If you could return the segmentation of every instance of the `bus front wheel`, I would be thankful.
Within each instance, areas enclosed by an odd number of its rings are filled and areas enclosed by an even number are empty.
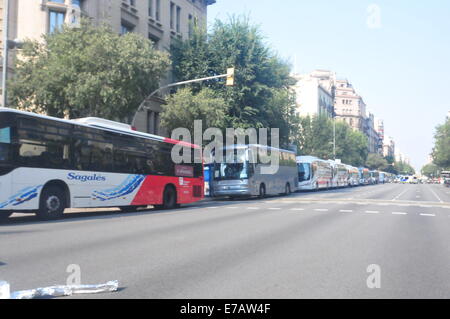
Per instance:
[[[52,220],[56,219],[61,218],[67,205],[66,202],[66,196],[65,192],[58,187],[52,186],[44,188],[41,195],[39,209],[37,213],[38,218],[44,220]]]

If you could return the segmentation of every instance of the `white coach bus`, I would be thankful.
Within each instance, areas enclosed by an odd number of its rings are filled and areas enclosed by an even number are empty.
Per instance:
[[[327,189],[332,186],[332,167],[330,162],[323,160],[313,156],[298,156],[296,159],[297,163],[299,179],[299,184],[298,186],[299,190],[314,190]]]
[[[355,186],[359,186],[359,171],[357,167],[354,167],[350,165],[345,165],[347,166],[348,174],[348,186],[352,186],[351,187]]]
[[[119,207],[123,210],[132,210],[140,206],[152,205],[162,208],[173,208],[181,204],[194,202],[203,199],[203,165],[187,163],[180,165],[174,164],[171,158],[172,146],[181,142],[154,135],[133,131],[129,125],[96,118],[90,118],[78,120],[67,120],[4,108],[0,108],[0,218],[5,219],[15,212],[36,213],[42,219],[54,219],[60,217],[66,208]],[[198,146],[182,143],[193,152]]]
[[[295,158],[295,153],[291,151],[269,147],[268,146],[251,144],[252,145],[233,145],[217,150],[223,154],[224,161],[214,164],[212,183],[213,196],[220,197],[224,196],[231,197],[243,197],[258,196],[262,199],[267,195],[289,194],[297,190],[298,180],[298,175]],[[263,174],[262,168],[268,168],[271,164],[266,164],[261,159],[261,155],[274,152],[279,159],[279,166],[277,171],[273,174]],[[234,154],[232,159],[226,159],[226,152]]]
[[[330,163],[332,168],[333,174],[332,180],[331,187],[334,188],[348,187],[349,185],[348,181],[349,177],[349,172],[347,166],[347,165],[331,160],[327,161]]]

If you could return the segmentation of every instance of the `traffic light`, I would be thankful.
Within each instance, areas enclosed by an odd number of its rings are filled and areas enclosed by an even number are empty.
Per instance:
[[[227,71],[226,86],[234,86],[234,82],[235,68],[228,68]]]

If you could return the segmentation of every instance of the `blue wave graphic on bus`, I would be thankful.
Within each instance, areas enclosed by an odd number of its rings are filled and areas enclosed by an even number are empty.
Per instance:
[[[25,188],[20,191],[16,194],[12,196],[6,201],[2,203],[0,203],[0,209],[10,205],[15,206],[17,206],[29,201],[34,198],[38,197],[38,192],[43,186],[44,185],[40,185],[38,186],[33,186]]]
[[[118,187],[101,191],[94,191],[93,194],[94,198],[98,199],[102,201],[105,201],[121,197],[134,192],[138,188],[145,178],[145,175],[129,175],[125,181],[121,183]]]

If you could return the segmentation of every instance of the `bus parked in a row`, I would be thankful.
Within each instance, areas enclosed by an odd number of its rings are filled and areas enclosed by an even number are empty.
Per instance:
[[[149,205],[167,209],[201,200],[204,196],[203,164],[174,164],[171,158],[172,147],[180,142],[162,137],[134,131],[128,125],[101,119],[93,118],[78,120],[67,120],[4,108],[0,108],[0,218],[6,218],[14,212],[36,213],[41,219],[52,219],[60,217],[66,208],[118,207],[126,211]],[[183,145],[194,153],[198,146],[185,143]]]
[[[313,190],[328,189],[332,186],[333,174],[333,170],[330,162],[311,156],[298,156],[297,159],[299,182],[298,186],[299,190]]]
[[[268,195],[289,194],[297,190],[298,184],[298,174],[295,157],[295,153],[291,151],[260,145],[250,144],[252,145],[231,145],[218,150],[224,154],[223,158],[227,159],[219,163],[215,163],[212,174],[212,194],[217,197],[242,197],[259,196],[261,199]],[[279,161],[279,166],[276,172],[272,174],[265,174],[264,169],[268,169],[270,164],[265,161],[261,161],[261,157],[269,153],[272,155],[277,154]],[[225,156],[228,151],[234,154],[234,158],[230,159]]]

